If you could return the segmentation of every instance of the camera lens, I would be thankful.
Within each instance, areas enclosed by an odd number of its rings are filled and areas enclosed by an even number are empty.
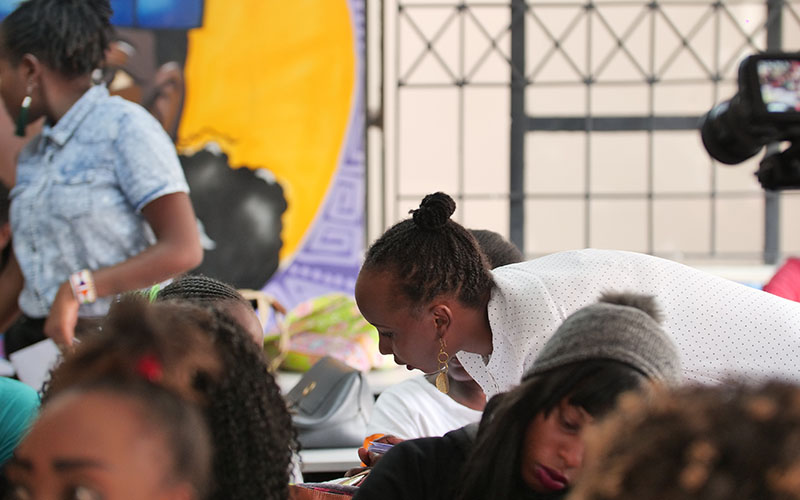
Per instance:
[[[700,126],[702,142],[710,156],[721,163],[732,165],[740,163],[754,156],[760,151],[764,144],[747,132],[747,120],[740,117],[735,116],[735,106],[731,106],[731,101],[724,101],[713,108],[701,118]]]

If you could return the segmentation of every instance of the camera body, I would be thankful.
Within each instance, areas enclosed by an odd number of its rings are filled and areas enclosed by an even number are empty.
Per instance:
[[[800,111],[800,53],[756,53],[744,59],[739,66],[737,94],[728,101],[720,103],[702,117],[700,127],[703,144],[712,158],[723,163],[731,165],[742,162],[752,157],[768,144],[788,141],[792,144],[784,151],[766,157],[756,175],[765,189],[800,189],[800,147]]]

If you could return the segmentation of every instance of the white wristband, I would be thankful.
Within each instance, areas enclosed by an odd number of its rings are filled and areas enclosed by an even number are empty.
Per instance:
[[[78,302],[81,304],[87,304],[94,303],[97,298],[96,290],[92,274],[87,268],[70,275],[69,281],[73,294]]]

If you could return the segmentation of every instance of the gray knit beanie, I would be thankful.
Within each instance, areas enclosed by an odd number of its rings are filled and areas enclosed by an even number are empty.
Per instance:
[[[678,348],[661,327],[661,317],[654,297],[629,293],[608,292],[601,296],[598,303],[584,307],[568,317],[550,338],[523,379],[575,362],[593,359],[604,359],[622,362],[640,371],[648,377],[672,385],[679,383],[682,378]]]

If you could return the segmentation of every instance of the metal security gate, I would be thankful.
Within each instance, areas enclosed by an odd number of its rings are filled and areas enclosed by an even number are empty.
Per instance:
[[[384,57],[390,84],[385,95],[393,110],[384,138],[392,144],[387,163],[394,167],[385,171],[386,225],[402,217],[404,209],[426,193],[404,181],[408,157],[421,158],[411,164],[412,169],[426,158],[404,144],[404,137],[415,134],[417,127],[404,124],[407,96],[428,92],[447,95],[447,112],[453,115],[452,126],[430,130],[430,151],[437,151],[437,133],[447,133],[447,147],[454,165],[443,178],[461,206],[501,200],[507,205],[507,234],[530,258],[548,252],[546,242],[564,228],[574,235],[567,243],[576,246],[616,246],[603,225],[631,214],[632,249],[688,260],[737,260],[775,262],[780,254],[780,195],[762,192],[754,181],[728,182],[732,167],[717,166],[700,150],[692,150],[689,162],[698,165],[703,175],[688,171],[693,180],[682,190],[679,179],[670,179],[663,159],[676,149],[669,144],[692,144],[700,114],[734,94],[738,63],[746,55],[767,49],[800,50],[795,33],[800,33],[800,3],[784,1],[576,1],[430,2],[399,0],[380,17],[387,25]],[[507,179],[507,189],[486,192],[468,188],[472,140],[464,131],[481,118],[466,113],[476,89],[500,89],[507,94],[509,119],[497,126],[507,131],[506,172],[496,171]],[[729,228],[736,229],[736,211],[749,212],[763,209],[763,226],[741,239],[761,239],[755,247],[728,240]],[[704,220],[682,247],[668,239],[672,224],[684,224],[669,217],[670,207],[694,206],[685,216]],[[572,182],[548,180],[547,174],[562,167],[557,153],[546,154],[550,139],[565,142]],[[636,182],[621,183],[612,178],[615,153],[622,153]],[[568,206],[563,225],[548,221],[549,206]],[[435,101],[420,111],[419,127],[442,112]],[[636,155],[612,147],[629,137],[638,145]],[[437,165],[431,164],[417,172],[435,172]],[[618,106],[605,105],[623,95]],[[536,152],[537,143],[544,148],[541,155]],[[460,220],[471,226],[469,215]],[[752,164],[738,167],[751,171]]]

